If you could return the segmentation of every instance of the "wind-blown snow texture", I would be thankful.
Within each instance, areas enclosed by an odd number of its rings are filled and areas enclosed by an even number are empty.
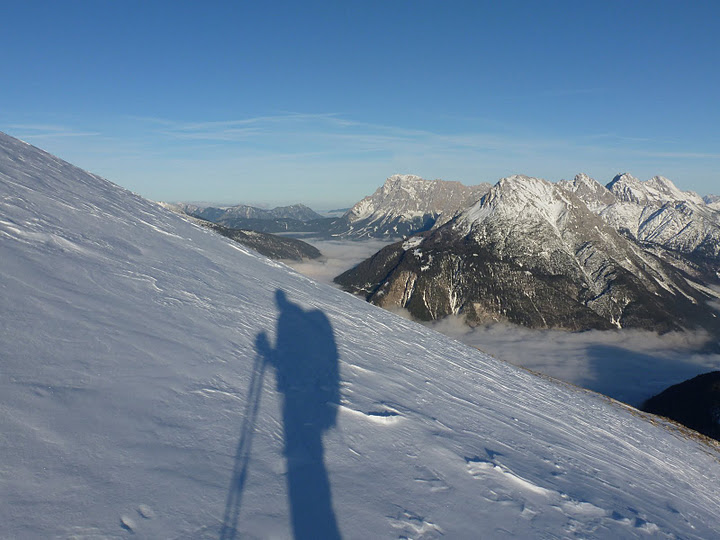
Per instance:
[[[0,307],[3,368],[0,380],[1,481],[0,536],[9,538],[98,537],[181,538],[260,538],[293,536],[301,538],[334,533],[331,522],[313,524],[299,517],[305,508],[334,520],[343,538],[604,537],[710,538],[720,536],[720,464],[716,450],[601,396],[550,381],[504,363],[334,289],[316,283],[103,180],[0,133]],[[304,454],[297,449],[298,440],[313,442]],[[307,403],[289,411],[288,404]]]

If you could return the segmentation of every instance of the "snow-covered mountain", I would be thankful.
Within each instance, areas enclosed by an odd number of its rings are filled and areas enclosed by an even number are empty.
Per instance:
[[[703,199],[707,206],[708,206],[716,210],[720,211],[720,195],[708,195],[704,197],[703,198]]]
[[[0,348],[4,365],[0,377],[1,483],[0,538],[382,538],[573,537],[620,538],[651,537],[707,539],[720,536],[720,451],[675,426],[592,393],[546,379],[504,363],[327,286],[323,286],[106,181],[0,133]]]
[[[458,212],[477,201],[489,190],[491,184],[481,184],[473,186],[466,186],[458,182],[438,180],[429,181],[414,175],[401,175],[397,174],[390,177],[371,195],[363,199],[352,207],[332,228],[333,235],[355,238],[372,237],[400,237],[429,229],[447,222]]]
[[[643,244],[659,247],[677,252],[706,267],[710,273],[720,272],[720,212],[694,192],[681,191],[668,179],[659,176],[643,182],[626,173],[616,176],[604,189],[599,183],[585,175],[578,175],[573,182],[559,182],[561,187],[576,194],[591,209],[597,213],[611,226]]]
[[[449,224],[423,236],[416,236],[387,248],[335,280],[344,287],[383,307],[404,307],[421,320],[435,320],[450,314],[463,314],[470,322],[507,321],[531,327],[573,329],[635,327],[659,331],[700,326],[720,331],[717,318],[706,301],[717,296],[710,289],[690,281],[678,271],[619,234],[586,206],[572,191],[541,179],[517,175],[502,179],[476,204],[465,211]],[[600,190],[580,177],[576,185],[594,197]]]
[[[679,190],[668,178],[657,176],[643,182],[627,173],[616,176],[606,187],[621,201],[632,202],[643,206],[652,205],[661,206],[668,202],[675,202],[688,201],[696,204],[703,205],[705,201],[695,192]]]

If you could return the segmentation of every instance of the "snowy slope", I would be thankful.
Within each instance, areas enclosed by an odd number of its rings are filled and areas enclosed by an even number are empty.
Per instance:
[[[0,133],[0,347],[3,363],[0,385],[1,468],[0,538],[290,538],[290,511],[326,503],[344,538],[656,537],[711,538],[720,536],[720,453],[640,413],[586,391],[552,382],[504,363],[327,286],[320,285],[130,193]],[[282,391],[289,401],[294,379],[282,376],[320,359],[338,363],[340,404],[312,422],[315,435],[324,431],[324,444],[286,462],[282,446],[293,440],[294,412],[282,407]],[[325,524],[300,523],[298,537],[314,537]],[[299,473],[311,475],[288,496],[285,484]],[[324,491],[319,476],[328,476],[330,492]],[[274,359],[263,371],[261,358]],[[309,402],[316,395],[301,387]]]

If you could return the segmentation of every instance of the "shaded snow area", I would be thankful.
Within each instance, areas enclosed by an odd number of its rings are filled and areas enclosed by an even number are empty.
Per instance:
[[[289,270],[113,185],[13,139],[0,134],[0,305],[3,369],[0,378],[1,469],[0,538],[363,538],[635,538],[714,538],[720,536],[720,464],[716,450],[638,412],[590,392],[548,381]]]

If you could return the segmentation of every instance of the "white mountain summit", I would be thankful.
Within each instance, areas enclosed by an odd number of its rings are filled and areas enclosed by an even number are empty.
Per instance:
[[[604,189],[600,184],[584,175],[578,175],[573,182],[560,182],[561,187],[573,192],[610,225],[642,243],[659,246],[691,257],[697,262],[720,272],[720,212],[694,192],[679,190],[669,179],[658,176],[643,182],[626,173],[616,176]]]
[[[323,286],[98,177],[0,133],[0,347],[3,365],[0,381],[0,430],[2,434],[0,537],[7,538],[405,538],[716,538],[720,536],[720,452],[682,429],[598,395],[543,378],[504,363],[330,287]]]
[[[480,199],[491,186],[485,183],[473,186],[466,186],[456,181],[427,180],[415,175],[397,175],[390,176],[374,193],[355,204],[343,217],[342,225],[338,231],[340,235],[355,237],[397,237],[429,229],[447,222],[458,212]]]
[[[662,176],[657,176],[643,182],[627,173],[616,176],[606,187],[621,201],[630,202],[645,206],[650,205],[661,206],[668,202],[678,202],[687,201],[700,205],[705,204],[703,200],[696,192],[682,191],[674,185],[672,181]]]

